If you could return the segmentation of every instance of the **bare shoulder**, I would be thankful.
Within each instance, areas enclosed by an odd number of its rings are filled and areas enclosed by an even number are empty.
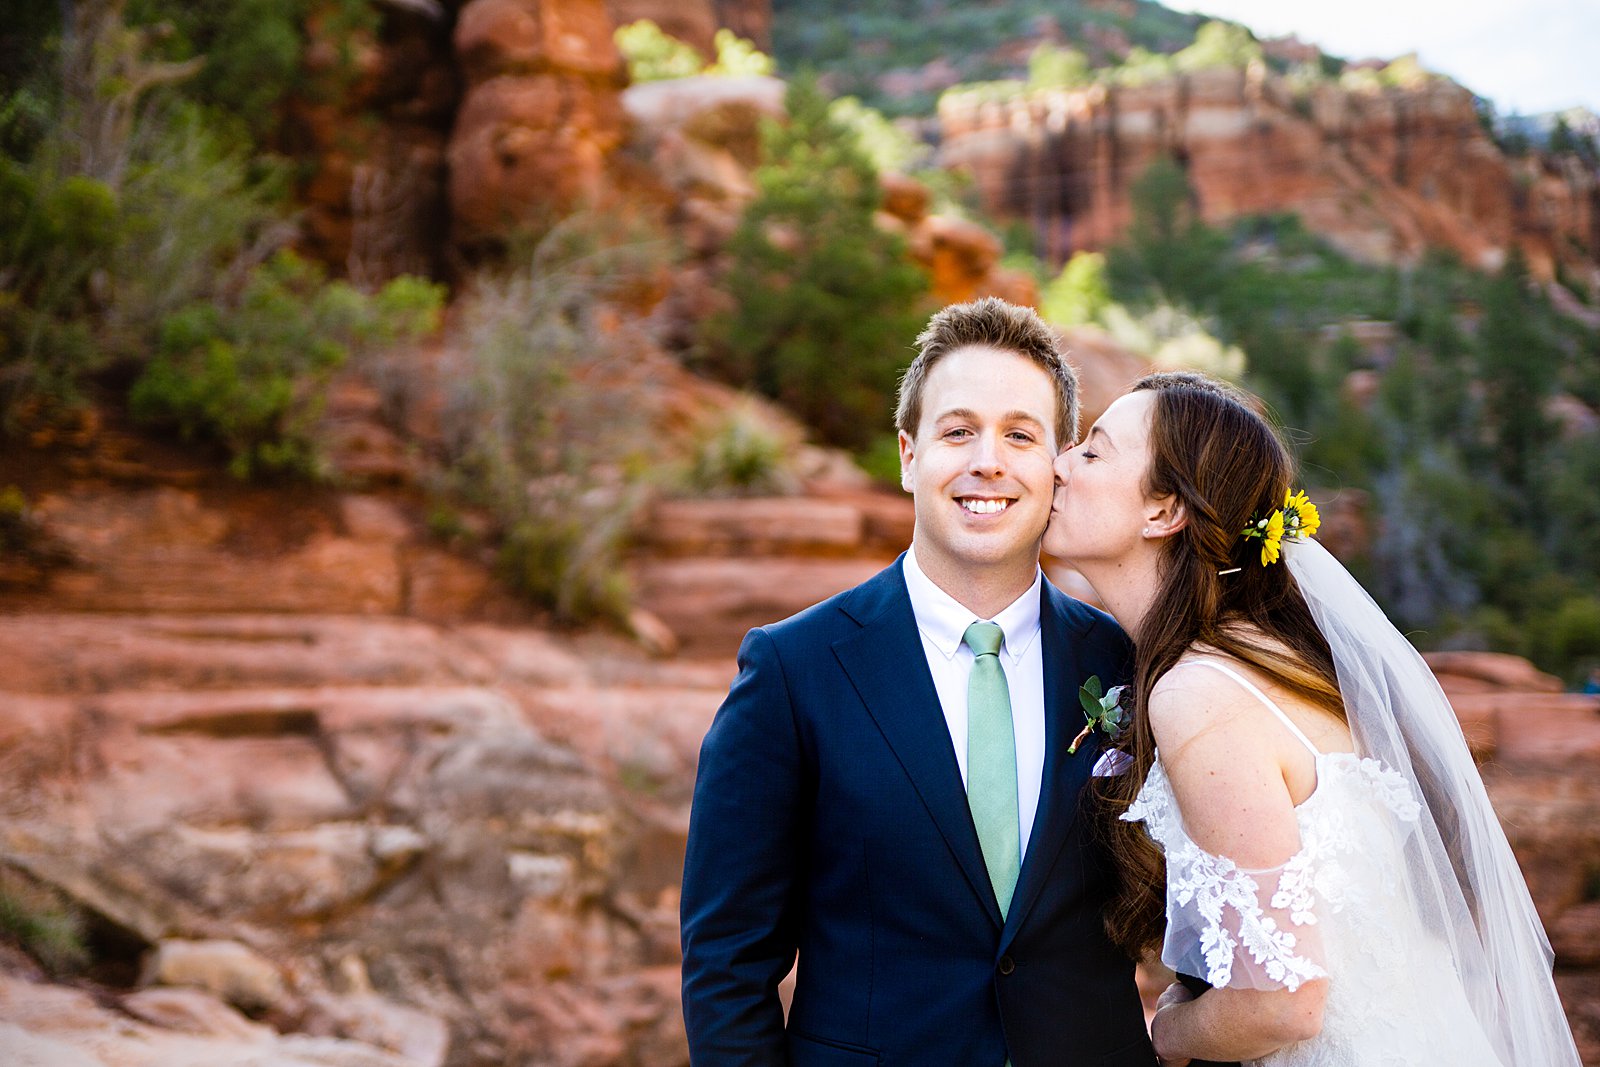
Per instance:
[[[1260,700],[1227,674],[1196,662],[1181,662],[1156,682],[1148,704],[1149,722],[1187,832],[1199,847],[1247,866],[1265,868],[1278,864],[1297,850],[1299,838],[1285,760],[1303,759],[1314,783],[1310,757],[1285,745],[1282,730]]]
[[[1147,706],[1150,725],[1158,748],[1169,757],[1196,741],[1226,745],[1259,737],[1260,731],[1255,728],[1254,698],[1233,679],[1219,671],[1191,661],[1181,661],[1157,680],[1151,691]]]

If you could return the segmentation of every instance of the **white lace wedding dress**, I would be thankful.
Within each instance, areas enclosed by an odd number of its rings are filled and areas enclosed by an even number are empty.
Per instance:
[[[1138,797],[1123,818],[1142,823],[1166,855],[1168,924],[1162,959],[1177,971],[1205,978],[1212,986],[1258,989],[1294,988],[1315,977],[1329,978],[1322,1031],[1315,1037],[1285,1047],[1256,1062],[1271,1067],[1536,1067],[1502,1063],[1472,1011],[1446,942],[1430,932],[1407,886],[1405,849],[1418,817],[1419,800],[1408,780],[1378,761],[1351,753],[1321,753],[1268,697],[1240,673],[1213,659],[1188,659],[1180,667],[1203,664],[1227,674],[1266,705],[1315,758],[1317,781],[1313,794],[1296,808],[1301,849],[1280,867],[1252,871],[1200,848],[1187,835],[1168,779],[1157,758]]]

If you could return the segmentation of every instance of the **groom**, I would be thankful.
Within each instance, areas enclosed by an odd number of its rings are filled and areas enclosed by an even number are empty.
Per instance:
[[[1032,311],[990,298],[940,311],[917,340],[919,351],[903,378],[897,412],[903,485],[915,498],[913,548],[879,575],[786,621],[751,631],[740,650],[738,675],[702,746],[689,833],[682,898],[683,997],[694,1067],[791,1064],[800,1067],[1053,1067],[1151,1067],[1155,1063],[1129,961],[1103,936],[1101,914],[1113,875],[1080,799],[1099,750],[1098,738],[1066,751],[1085,721],[1076,690],[1090,675],[1120,680],[1131,650],[1110,617],[1068,598],[1042,579],[1037,554],[1053,501],[1053,459],[1076,436],[1076,380],[1053,335]],[[796,988],[787,1023],[776,990],[798,957]]]

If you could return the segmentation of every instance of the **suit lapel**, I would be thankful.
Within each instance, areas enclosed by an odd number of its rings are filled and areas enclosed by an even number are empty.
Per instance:
[[[1041,589],[1041,629],[1045,715],[1045,754],[1040,798],[1033,829],[1001,940],[1002,952],[1010,943],[1038,898],[1078,812],[1077,798],[1100,751],[1098,732],[1081,744],[1075,755],[1068,755],[1067,748],[1084,723],[1076,690],[1087,677],[1080,675],[1076,637],[1056,599],[1063,596],[1045,582]]]
[[[931,676],[898,562],[860,589],[844,609],[862,625],[859,631],[833,643],[835,654],[945,840],[971,888],[998,930],[1001,918],[982,856],[948,729]]]

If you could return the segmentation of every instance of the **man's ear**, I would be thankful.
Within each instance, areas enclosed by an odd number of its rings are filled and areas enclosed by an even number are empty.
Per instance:
[[[1145,529],[1147,537],[1160,538],[1171,536],[1187,525],[1187,510],[1181,500],[1174,495],[1152,499],[1148,504],[1145,514],[1146,525]]]
[[[903,430],[898,432],[898,441],[901,470],[901,485],[903,490],[909,493],[914,492],[911,474],[911,468],[914,458],[914,440]]]

